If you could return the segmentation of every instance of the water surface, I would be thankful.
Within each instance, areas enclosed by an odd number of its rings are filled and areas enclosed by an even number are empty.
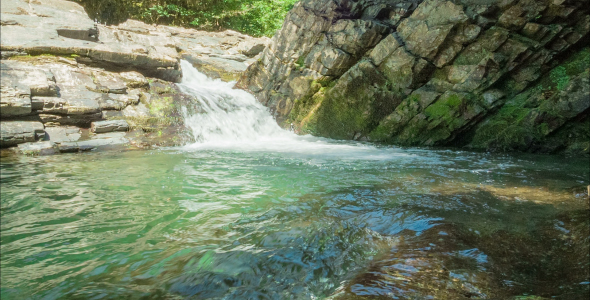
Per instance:
[[[557,299],[587,299],[590,284],[588,200],[585,190],[590,176],[589,160],[546,156],[495,154],[448,150],[409,149],[297,136],[278,127],[267,111],[245,92],[230,89],[231,85],[208,79],[184,64],[185,78],[182,87],[195,96],[195,107],[185,107],[185,117],[195,142],[183,147],[145,151],[88,153],[40,157],[1,158],[1,299],[448,299],[510,299],[515,296],[534,295]]]

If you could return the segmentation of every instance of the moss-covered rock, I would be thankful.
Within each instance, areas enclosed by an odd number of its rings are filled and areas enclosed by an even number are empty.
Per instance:
[[[378,125],[379,120],[392,112],[402,99],[401,94],[393,89],[386,77],[369,61],[361,61],[341,77],[332,88],[323,92],[325,95],[317,98],[322,102],[317,111],[316,124],[317,134],[342,139],[358,139],[367,135]]]
[[[588,77],[590,69],[590,48],[584,48],[569,59],[551,70],[534,86],[512,97],[495,113],[488,118],[477,127],[470,146],[478,148],[507,151],[524,151],[547,152],[551,153],[562,150],[569,149],[574,152],[584,152],[588,155],[588,148],[583,140],[587,135],[582,129],[590,107],[590,83]],[[555,132],[567,123],[566,129]]]
[[[461,131],[462,127],[468,124],[470,120],[476,117],[486,110],[474,94],[450,92],[441,95],[439,99],[424,109],[424,111],[416,116],[409,122],[395,139],[397,143],[408,145],[440,145],[452,139],[456,133]]]
[[[585,148],[582,142],[569,143],[567,139],[557,137],[563,125],[573,130],[587,112],[588,102],[583,95],[589,88],[582,74],[590,63],[586,38],[590,31],[589,8],[578,1],[494,1],[483,3],[444,0],[406,1],[379,0],[354,2],[339,0],[304,1],[297,4],[287,17],[284,25],[261,56],[260,61],[249,68],[238,84],[242,88],[251,89],[262,103],[270,108],[279,123],[294,127],[300,132],[341,139],[367,139],[377,142],[412,145],[464,146],[489,150],[547,152]],[[334,88],[321,85],[312,87],[312,82],[323,76],[329,76]]]

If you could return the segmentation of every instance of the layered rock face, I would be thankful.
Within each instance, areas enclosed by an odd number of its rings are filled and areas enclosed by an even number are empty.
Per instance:
[[[280,124],[300,132],[341,139],[367,140],[403,145],[462,146],[494,150],[514,150],[536,152],[556,152],[564,150],[587,153],[590,149],[589,114],[590,102],[588,76],[590,61],[588,34],[590,30],[589,8],[583,1],[567,0],[452,0],[399,1],[391,0],[356,1],[350,0],[303,0],[289,13],[281,30],[276,34],[258,62],[250,66],[238,83],[240,87],[252,91],[262,103],[271,108]]]
[[[200,66],[206,66],[213,76],[222,77],[235,77],[256,59],[252,57],[257,55],[268,42],[266,38],[254,38],[232,31],[213,33],[168,26],[154,26],[133,20],[129,20],[117,26],[103,26],[92,21],[81,6],[72,2],[60,0],[6,0],[1,3],[1,22],[2,26],[1,47],[3,59],[17,54],[31,54],[75,55],[78,62],[118,71],[136,71],[146,76],[173,82],[181,82],[181,72],[179,62],[180,58],[190,59]]]
[[[121,144],[140,146],[181,143],[183,122],[181,107],[190,103],[191,96],[182,93],[174,83],[181,81],[180,59],[185,59],[207,75],[227,81],[234,80],[256,59],[269,41],[265,38],[254,38],[232,31],[213,33],[167,26],[154,26],[131,20],[116,26],[103,26],[90,20],[81,6],[75,3],[61,0],[3,0],[1,4],[1,84],[0,117],[1,124],[0,147],[18,146],[26,152],[47,150],[47,141],[58,152],[70,152],[91,149],[95,146]],[[45,142],[32,145],[21,145],[41,141]]]

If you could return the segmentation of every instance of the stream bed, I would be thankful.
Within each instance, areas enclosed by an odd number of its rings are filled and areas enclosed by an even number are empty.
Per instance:
[[[360,144],[332,143],[332,154],[324,141],[318,141],[321,151],[268,152],[259,149],[241,150],[193,150],[184,148],[114,153],[91,153],[65,156],[23,157],[2,161],[1,190],[2,231],[1,237],[2,299],[150,299],[314,299],[370,299],[374,296],[403,299],[505,299],[524,294],[565,299],[584,299],[588,292],[589,213],[583,187],[588,177],[588,161],[526,155],[498,155],[455,151],[387,148]]]

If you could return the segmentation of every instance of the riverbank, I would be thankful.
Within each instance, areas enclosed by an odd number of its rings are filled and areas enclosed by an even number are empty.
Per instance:
[[[2,83],[0,146],[5,156],[12,152],[34,155],[40,154],[67,153],[100,149],[132,149],[185,144],[190,138],[183,122],[181,108],[191,101],[191,97],[180,90],[175,83],[182,82],[181,58],[211,77],[226,81],[235,80],[258,56],[268,42],[268,38],[255,38],[231,31],[214,33],[168,26],[155,26],[132,20],[115,26],[95,24],[80,5],[66,1],[34,1],[8,0],[2,2],[1,44],[2,58],[1,62]]]

